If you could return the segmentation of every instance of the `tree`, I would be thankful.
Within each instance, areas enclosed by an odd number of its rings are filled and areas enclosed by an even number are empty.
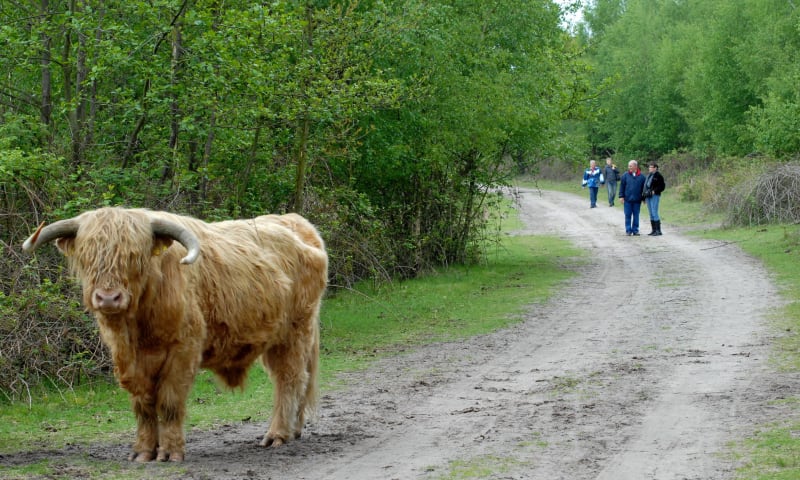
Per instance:
[[[665,0],[598,0],[586,11],[589,56],[598,73],[594,84],[610,81],[616,87],[598,99],[597,110],[602,113],[592,127],[595,148],[616,150],[634,155],[658,156],[674,150],[691,150],[705,154],[742,155],[756,151],[785,156],[797,151],[795,128],[800,122],[797,117],[797,12],[792,3],[780,0],[730,2],[723,0],[696,2]]]
[[[565,34],[559,27],[559,11],[552,3],[500,1],[434,2],[406,2],[396,7],[408,24],[388,31],[394,38],[391,49],[378,61],[382,64],[393,63],[396,73],[416,94],[412,102],[406,102],[400,110],[382,113],[367,119],[377,130],[365,140],[363,160],[359,165],[356,188],[371,194],[370,199],[392,218],[393,235],[402,240],[400,263],[413,272],[434,263],[462,262],[470,258],[476,235],[480,232],[487,191],[505,182],[512,173],[511,155],[529,160],[535,152],[552,149],[556,132],[571,97],[571,83],[563,81],[573,65],[565,47]],[[371,173],[380,169],[386,173],[378,177]]]

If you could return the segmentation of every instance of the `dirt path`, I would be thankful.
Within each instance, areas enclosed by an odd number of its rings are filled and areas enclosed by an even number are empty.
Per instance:
[[[521,214],[529,233],[557,235],[592,252],[582,272],[550,303],[532,306],[527,320],[514,328],[461,343],[440,344],[382,361],[368,371],[348,375],[348,388],[324,396],[319,420],[307,429],[303,439],[276,450],[263,450],[257,441],[266,425],[257,423],[232,426],[209,432],[190,432],[184,474],[173,478],[210,479],[438,479],[461,467],[474,474],[455,478],[607,480],[730,479],[735,462],[726,453],[729,441],[742,437],[764,422],[778,418],[781,412],[769,402],[798,389],[766,365],[771,334],[766,316],[780,302],[764,268],[734,247],[681,236],[666,220],[663,237],[625,237],[621,206],[589,209],[587,199],[569,194],[522,190],[520,197]],[[96,449],[92,457],[114,461],[125,455],[127,445]],[[147,465],[145,471],[158,472],[158,465]]]

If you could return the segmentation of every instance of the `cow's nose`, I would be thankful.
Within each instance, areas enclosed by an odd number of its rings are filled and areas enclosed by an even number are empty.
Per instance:
[[[124,309],[126,296],[121,290],[113,289],[101,289],[99,288],[94,291],[92,298],[93,306],[96,309],[104,311],[118,311]]]

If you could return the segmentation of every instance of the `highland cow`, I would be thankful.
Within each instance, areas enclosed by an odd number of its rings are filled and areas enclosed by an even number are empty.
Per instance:
[[[328,262],[322,239],[312,225],[300,215],[268,215],[253,219],[208,223],[188,217],[141,209],[101,208],[39,228],[22,246],[29,252],[52,240],[67,258],[72,273],[82,284],[84,305],[95,315],[102,340],[111,350],[116,380],[130,395],[138,426],[130,461],[183,461],[185,454],[184,420],[186,412],[186,400],[199,367],[213,371],[228,387],[243,387],[250,365],[258,358],[269,373],[275,388],[272,419],[261,445],[278,446],[300,436],[306,415],[315,411],[318,395],[319,327],[320,304],[326,286]]]

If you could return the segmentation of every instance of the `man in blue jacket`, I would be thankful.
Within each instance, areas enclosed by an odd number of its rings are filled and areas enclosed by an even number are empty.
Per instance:
[[[626,235],[639,236],[639,217],[642,201],[643,203],[643,190],[645,182],[645,177],[643,176],[636,160],[631,160],[628,164],[628,171],[622,175],[619,191],[619,197],[623,203],[624,208]]]
[[[596,208],[596,205],[599,186],[604,184],[604,178],[601,170],[597,165],[595,160],[591,160],[589,168],[585,170],[583,177],[582,186],[589,188],[590,196],[590,208]]]

